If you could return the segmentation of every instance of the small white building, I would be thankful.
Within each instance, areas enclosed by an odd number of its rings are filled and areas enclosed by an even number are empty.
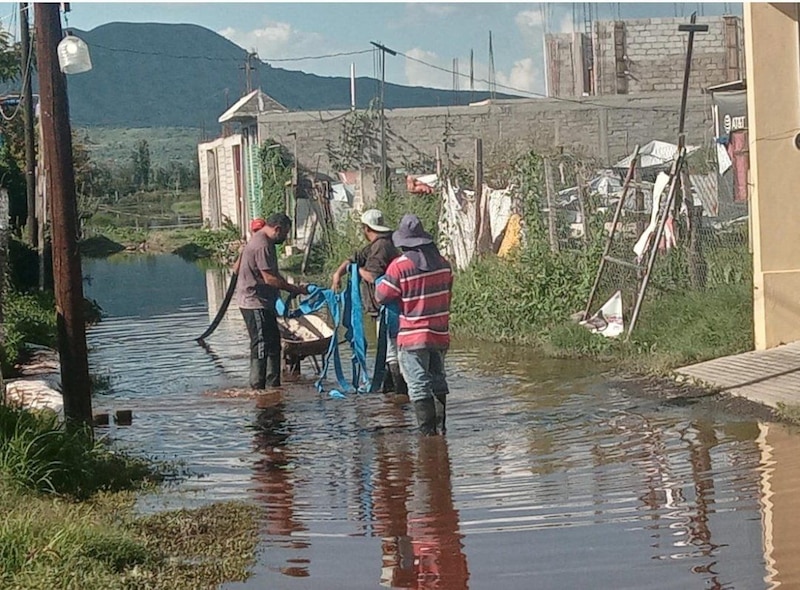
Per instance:
[[[219,117],[218,121],[223,125],[238,126],[238,132],[198,145],[198,155],[200,179],[201,204],[203,220],[213,229],[219,229],[227,220],[239,228],[242,236],[246,235],[251,220],[256,216],[261,196],[261,179],[258,153],[261,140],[258,136],[258,115],[270,112],[289,112],[286,108],[260,90],[255,90],[240,99]]]

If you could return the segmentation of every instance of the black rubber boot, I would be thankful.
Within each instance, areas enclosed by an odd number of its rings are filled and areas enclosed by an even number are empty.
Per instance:
[[[440,394],[436,393],[434,398],[436,417],[436,428],[438,433],[443,435],[446,434],[446,412],[447,398],[446,394]]]
[[[394,374],[392,370],[392,364],[387,364],[385,370],[381,389],[381,393],[386,394],[395,392],[395,385]]]
[[[408,395],[408,390],[407,385],[401,371],[398,363],[389,363],[389,369],[391,373],[394,384],[394,394],[406,396]]]
[[[281,384],[281,355],[271,355],[266,359],[265,384],[271,387],[279,387]]]
[[[250,363],[249,384],[252,389],[265,389],[265,381],[267,370],[267,359],[252,359],[251,357]]]
[[[414,407],[417,419],[420,434],[427,436],[436,435],[436,423],[437,419],[435,402],[433,397],[427,397],[422,400],[418,400],[414,402]]]

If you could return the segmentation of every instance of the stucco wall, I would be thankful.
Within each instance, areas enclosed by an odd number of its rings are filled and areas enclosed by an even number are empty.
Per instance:
[[[631,152],[637,143],[643,144],[653,139],[676,142],[680,101],[680,92],[665,92],[642,97],[610,96],[571,101],[549,99],[509,101],[486,105],[387,110],[387,159],[390,167],[399,168],[410,162],[426,160],[433,163],[438,146],[445,162],[449,159],[468,166],[472,166],[475,138],[483,138],[484,161],[490,162],[515,149],[533,149],[546,152],[561,146],[570,151],[598,158],[604,163],[612,163]],[[325,112],[304,112],[262,115],[259,119],[259,135],[261,142],[271,138],[293,150],[292,132],[297,134],[298,162],[310,170],[332,173],[328,145],[341,145],[343,125],[347,111]],[[686,128],[689,143],[707,142],[713,136],[709,95],[692,94],[688,103]],[[373,163],[379,163],[379,126],[376,119],[373,130],[374,140],[369,150]]]
[[[221,222],[226,216],[234,225],[242,225],[238,215],[237,202],[236,177],[234,167],[233,145],[241,146],[241,135],[233,135],[226,138],[220,138],[210,142],[198,145],[198,155],[200,176],[201,202],[203,220],[212,219],[212,227],[216,226],[212,210],[211,197],[214,190],[210,185],[211,180],[209,176],[208,152],[212,151],[216,154],[217,177]]]

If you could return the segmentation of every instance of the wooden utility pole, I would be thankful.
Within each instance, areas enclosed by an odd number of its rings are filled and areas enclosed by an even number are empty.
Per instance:
[[[57,58],[57,46],[62,38],[59,4],[49,3],[35,3],[35,37],[40,89],[40,101],[43,150],[47,169],[48,195],[50,199],[54,282],[56,305],[58,341],[65,416],[70,421],[92,424],[91,390],[83,308],[84,303],[81,264],[77,237],[78,219],[72,151],[72,145],[65,77],[60,70]]]
[[[554,183],[552,175],[551,159],[545,157],[543,161],[545,179],[546,199],[548,211],[548,233],[551,251],[554,253],[559,253],[559,247],[556,222],[556,213],[554,199]]]
[[[27,209],[26,232],[29,243],[34,249],[38,249],[38,229],[36,211],[36,180],[35,173],[36,161],[34,131],[34,116],[32,86],[33,68],[28,14],[29,4],[22,1],[19,5],[22,78],[23,82],[21,101],[22,101],[24,128],[25,165],[27,203]]]

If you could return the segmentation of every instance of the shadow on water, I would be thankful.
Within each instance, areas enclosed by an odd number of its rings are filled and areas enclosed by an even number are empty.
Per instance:
[[[194,342],[215,313],[225,278],[166,256],[144,262],[87,261],[87,272],[95,278],[86,290],[110,315],[89,331],[92,369],[110,376],[111,392],[95,399],[95,406],[132,407],[134,426],[117,430],[118,442],[157,457],[180,460],[195,474],[159,494],[141,498],[143,511],[229,499],[248,499],[262,506],[261,548],[251,579],[225,588],[530,588],[742,588],[800,587],[800,566],[795,565],[800,525],[800,457],[791,428],[729,416],[706,398],[685,406],[636,395],[617,386],[594,363],[540,359],[522,349],[464,343],[455,344],[447,358],[451,390],[447,437],[423,439],[414,434],[411,408],[389,403],[376,394],[336,400],[317,395],[308,366],[301,380],[255,398],[241,395],[247,371],[247,337],[238,311],[232,308],[204,350]],[[150,283],[133,294],[126,286],[137,279]]]

